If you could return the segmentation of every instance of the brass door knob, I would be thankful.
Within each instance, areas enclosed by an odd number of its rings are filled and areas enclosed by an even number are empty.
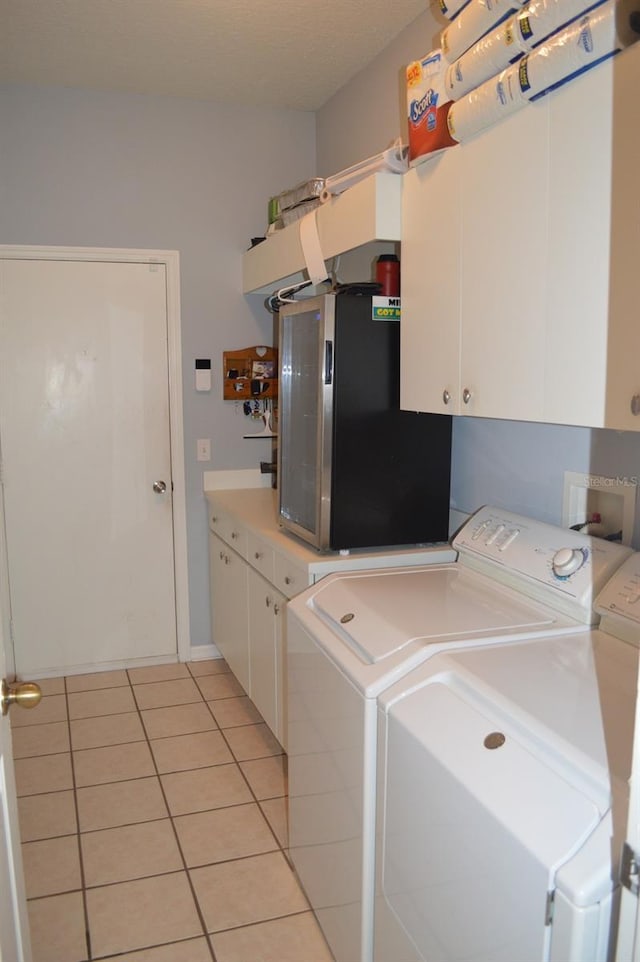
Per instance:
[[[3,716],[6,716],[12,704],[16,703],[23,708],[35,708],[41,700],[42,694],[40,687],[36,683],[30,682],[18,683],[14,685],[8,685],[6,680],[2,678],[0,693],[0,702]]]

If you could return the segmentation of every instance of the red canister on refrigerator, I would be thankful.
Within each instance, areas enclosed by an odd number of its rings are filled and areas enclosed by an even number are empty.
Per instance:
[[[398,257],[394,254],[383,254],[378,257],[376,264],[376,282],[381,285],[381,293],[383,296],[396,297],[400,295],[400,265]]]

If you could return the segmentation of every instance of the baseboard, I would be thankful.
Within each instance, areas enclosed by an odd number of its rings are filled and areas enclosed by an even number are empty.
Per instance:
[[[222,658],[222,655],[215,645],[211,644],[203,645],[191,646],[189,660],[195,662],[205,660]]]

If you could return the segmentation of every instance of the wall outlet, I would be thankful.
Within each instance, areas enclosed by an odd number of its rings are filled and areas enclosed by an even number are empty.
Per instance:
[[[208,462],[211,458],[211,444],[210,439],[197,439],[197,461],[202,462]]]
[[[614,537],[619,534],[621,543],[631,545],[634,527],[636,492],[637,488],[635,480],[620,477],[612,478],[574,472],[564,472],[564,482],[562,524],[565,528],[588,523],[598,516],[600,520],[591,528],[590,533],[603,537]]]

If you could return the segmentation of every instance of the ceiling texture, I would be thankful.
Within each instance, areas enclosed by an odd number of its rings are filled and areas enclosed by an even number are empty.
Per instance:
[[[82,87],[182,97],[231,103],[318,110],[338,89],[365,66],[429,5],[425,0],[231,0],[0,0],[0,83]]]

